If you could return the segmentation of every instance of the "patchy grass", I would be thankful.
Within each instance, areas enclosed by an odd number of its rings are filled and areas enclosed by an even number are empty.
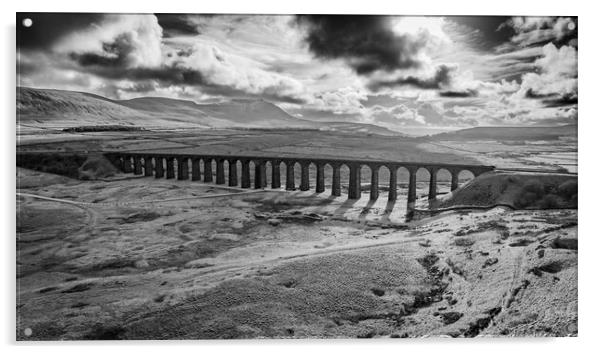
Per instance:
[[[474,179],[456,191],[448,198],[438,203],[437,207],[445,208],[457,206],[480,206],[507,205],[519,209],[545,209],[568,208],[577,208],[577,176],[554,174],[545,174],[493,172],[484,174]]]
[[[247,279],[230,280],[207,292],[193,297],[178,305],[169,307],[158,312],[147,314],[144,318],[127,323],[125,337],[132,339],[153,338],[244,338],[265,336],[272,337],[291,337],[291,332],[298,336],[338,335],[345,329],[332,326],[332,319],[341,324],[350,321],[354,323],[370,319],[396,318],[405,307],[404,302],[413,303],[413,297],[399,295],[399,288],[421,288],[430,289],[432,280],[421,265],[398,254],[399,249],[376,252],[337,255],[304,260],[284,265],[265,275]],[[347,336],[358,336],[364,332],[351,332]]]

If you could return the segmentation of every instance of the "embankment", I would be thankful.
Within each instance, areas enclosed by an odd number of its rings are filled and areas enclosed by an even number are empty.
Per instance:
[[[537,173],[491,172],[480,176],[472,180],[448,196],[433,204],[432,208],[443,209],[464,206],[485,207],[499,205],[508,206],[515,209],[552,209],[565,208],[576,209],[578,200],[578,176],[563,174]]]

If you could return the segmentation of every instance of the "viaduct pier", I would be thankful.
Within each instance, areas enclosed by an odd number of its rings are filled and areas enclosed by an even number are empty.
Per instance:
[[[310,189],[309,166],[314,165],[316,171],[315,190],[319,194],[325,191],[325,166],[329,165],[332,170],[330,177],[332,196],[341,196],[341,167],[346,166],[349,170],[348,182],[348,199],[359,199],[361,194],[361,170],[365,165],[371,170],[370,199],[375,201],[379,196],[379,169],[384,166],[389,172],[388,201],[397,200],[397,171],[403,167],[409,172],[408,195],[408,203],[414,203],[416,199],[416,171],[422,167],[430,173],[429,192],[429,199],[434,199],[437,194],[437,171],[446,169],[451,175],[451,191],[457,189],[460,171],[469,171],[476,177],[486,172],[494,170],[495,166],[405,162],[398,161],[326,158],[309,158],[257,156],[240,156],[205,154],[200,155],[143,153],[144,152],[111,152],[104,154],[112,163],[125,173],[170,179],[214,182],[219,185],[236,186],[259,189],[267,187],[268,162],[271,167],[271,188],[281,189],[281,168],[284,164],[286,190],[297,190],[306,191]],[[301,167],[300,185],[296,187],[295,176],[295,164]],[[251,173],[255,182],[251,185]]]

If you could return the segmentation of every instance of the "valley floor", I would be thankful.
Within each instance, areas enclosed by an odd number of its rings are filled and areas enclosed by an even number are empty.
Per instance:
[[[518,211],[496,208],[487,211],[449,212],[405,223],[405,202],[387,203],[385,193],[373,204],[365,197],[356,201],[330,197],[327,193],[245,190],[192,182],[173,183],[152,178],[119,176],[107,181],[84,182],[18,168],[17,213],[17,339],[22,340],[91,339],[307,338],[337,337],[508,336],[577,336],[577,210]]]

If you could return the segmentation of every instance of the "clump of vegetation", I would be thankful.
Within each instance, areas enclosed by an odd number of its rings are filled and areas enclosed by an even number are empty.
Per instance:
[[[558,188],[558,194],[565,198],[565,199],[572,200],[573,198],[576,200],[578,192],[578,184],[576,179],[574,180],[568,180],[561,184]]]
[[[83,153],[79,154],[75,153],[27,153],[17,153],[17,166],[42,172],[66,176],[72,178],[86,180],[92,180],[112,176],[118,172],[117,168],[101,154],[87,154]]]
[[[94,284],[95,283],[80,283],[82,284],[78,284],[68,289],[62,291],[62,293],[73,293],[86,291],[90,289],[91,289]]]
[[[423,267],[428,268],[432,267],[439,259],[439,257],[434,253],[429,253],[422,257],[417,259],[417,260]]]
[[[464,247],[468,247],[472,246],[475,242],[473,239],[464,237],[461,237],[454,239],[454,244],[457,246]]]
[[[558,200],[557,196],[550,194],[549,194],[545,196],[540,200],[539,205],[542,209],[551,209],[558,208],[559,206]]]
[[[96,325],[86,334],[84,335],[83,339],[88,340],[117,340],[122,339],[121,336],[126,332],[125,328],[118,325],[106,325],[108,326],[100,325]]]
[[[545,189],[543,183],[540,181],[535,179],[531,179],[524,184],[523,191],[527,192],[528,193],[532,193],[537,196],[541,196],[545,193]]]
[[[533,205],[537,201],[542,197],[545,192],[543,183],[537,180],[532,179],[526,182],[523,187],[521,195],[516,202],[517,207],[525,207]]]
[[[116,167],[103,156],[101,155],[94,155],[88,157],[78,170],[78,178],[84,180],[93,180],[101,178],[109,177],[113,176],[118,172]]]
[[[135,126],[113,125],[99,125],[97,126],[84,126],[64,128],[63,131],[71,133],[78,132],[97,132],[118,131],[139,131],[144,130],[144,128]]]
[[[78,178],[79,174],[78,168],[83,164],[87,157],[83,155],[73,154],[45,153],[47,154],[37,153],[27,153],[25,154],[17,154],[16,164],[20,167],[47,173],[62,175],[72,178]]]
[[[568,206],[572,206],[576,207],[577,195],[577,179],[570,179],[565,181],[559,185],[552,183],[543,183],[535,179],[531,179],[525,183],[521,191],[520,196],[516,202],[516,206],[520,208],[528,208],[551,209],[559,208]]]
[[[463,314],[459,312],[451,311],[453,312],[449,312],[441,313],[440,316],[442,320],[445,325],[451,324],[457,322],[462,316],[463,318]]]

